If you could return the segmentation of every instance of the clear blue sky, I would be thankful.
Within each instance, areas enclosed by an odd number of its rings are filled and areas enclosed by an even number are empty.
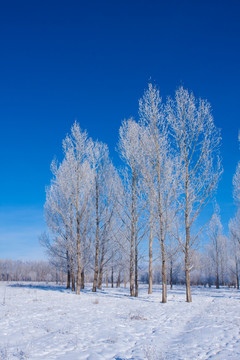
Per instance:
[[[236,133],[240,127],[240,5],[239,0],[177,0],[153,1],[149,0],[107,1],[2,1],[0,13],[0,170],[0,258],[13,258],[36,259],[44,257],[38,242],[38,236],[45,228],[43,217],[43,206],[45,199],[45,187],[50,181],[50,163],[54,156],[61,158],[61,143],[75,119],[79,122],[81,127],[88,130],[89,135],[105,142],[109,145],[112,157],[117,164],[115,149],[121,120],[130,116],[137,117],[138,102],[150,78],[159,88],[162,96],[172,95],[180,84],[193,91],[197,97],[207,98],[212,106],[216,125],[221,128],[223,141],[222,152],[224,171],[217,197],[225,228],[235,209],[232,198],[232,179],[240,154]]]

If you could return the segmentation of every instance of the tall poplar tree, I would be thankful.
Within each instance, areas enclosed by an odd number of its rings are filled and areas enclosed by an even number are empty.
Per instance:
[[[182,245],[185,257],[186,302],[192,302],[190,283],[190,251],[195,239],[191,230],[196,219],[201,212],[212,197],[217,187],[218,182],[222,172],[221,162],[219,156],[219,149],[221,141],[220,132],[216,127],[211,113],[211,109],[208,102],[200,99],[197,101],[192,93],[190,93],[181,86],[176,92],[174,100],[169,98],[166,109],[166,114],[170,128],[173,142],[173,146],[180,160],[180,176],[182,193],[177,200],[184,219],[185,235]]]

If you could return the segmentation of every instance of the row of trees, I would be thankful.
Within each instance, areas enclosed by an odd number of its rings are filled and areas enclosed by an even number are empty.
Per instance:
[[[235,244],[229,241],[227,237],[223,236],[220,250],[218,253],[218,266],[216,266],[216,256],[215,247],[210,243],[201,251],[193,250],[191,258],[192,269],[191,272],[191,283],[195,285],[203,285],[210,286],[217,283],[217,278],[219,285],[227,285],[240,288],[236,270],[236,264],[239,265],[239,259],[236,263],[236,257]],[[66,281],[67,275],[64,267],[60,267],[57,263],[53,264],[43,261],[0,260],[0,281],[20,281],[55,282],[63,284]],[[173,284],[182,284],[185,282],[184,269],[184,259],[181,253],[175,253],[167,263],[167,277],[169,285],[172,289]],[[104,279],[106,286],[117,287],[123,284],[126,288],[128,279],[127,272],[117,266],[112,267],[111,264],[105,266]],[[159,258],[155,257],[152,266],[152,282],[156,284],[161,284],[161,268]],[[149,275],[146,263],[141,260],[138,277],[141,282],[149,284]],[[86,282],[93,282],[93,272],[90,267],[86,272],[85,276]],[[218,277],[217,276],[216,268],[218,268]],[[239,246],[237,249],[239,254]]]
[[[153,261],[156,257],[161,264],[162,302],[167,302],[167,294],[168,268],[172,273],[174,260],[179,253],[183,254],[187,302],[191,302],[190,273],[194,256],[194,247],[199,240],[202,229],[196,222],[200,214],[212,198],[222,172],[219,150],[221,139],[219,130],[215,127],[209,103],[204,100],[196,100],[194,95],[181,87],[177,90],[173,99],[169,97],[164,104],[157,89],[150,83],[139,103],[139,120],[129,119],[123,121],[119,131],[118,151],[124,164],[123,169],[117,170],[111,162],[108,149],[106,145],[92,139],[75,123],[63,143],[64,158],[59,165],[55,160],[52,164],[53,179],[48,189],[45,207],[45,215],[50,234],[41,235],[41,242],[48,250],[53,262],[66,270],[67,276],[67,286],[72,288],[78,295],[84,284],[85,272],[93,271],[93,291],[102,286],[103,274],[108,280],[109,272],[125,273],[124,278],[130,280],[130,296],[138,296],[139,264],[147,260],[141,257],[148,247],[148,269],[149,293],[152,293],[153,273]],[[212,220],[210,231],[214,243],[214,225],[217,215]]]
[[[0,281],[40,281],[63,281],[64,277],[64,272],[58,269],[45,261],[28,261],[14,260],[16,261],[5,259],[7,260],[0,260]]]
[[[224,284],[224,277],[228,279],[227,282],[234,282],[235,286],[239,289],[239,275],[240,253],[240,161],[237,166],[236,172],[233,178],[233,196],[237,207],[237,211],[234,217],[229,222],[229,234],[228,239],[224,234],[223,227],[221,223],[220,212],[220,208],[215,204],[215,210],[208,227],[209,244],[205,250],[209,257],[209,264],[214,270],[214,276],[216,287],[219,289],[220,283]],[[240,132],[239,134],[239,142],[240,140]]]
[[[240,254],[240,162],[239,160],[236,170],[236,172],[233,178],[233,195],[235,202],[237,206],[237,211],[234,217],[230,220],[229,225],[229,236],[233,245],[234,253],[234,260],[237,286],[239,289],[239,276]],[[240,143],[240,131],[238,137]]]

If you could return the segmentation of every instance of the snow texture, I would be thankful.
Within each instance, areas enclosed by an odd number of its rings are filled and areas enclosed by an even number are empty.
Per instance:
[[[141,286],[139,298],[129,298],[129,289],[107,288],[92,294],[90,285],[78,296],[60,286],[47,284],[5,283],[1,282],[0,287],[0,360],[52,359],[67,360],[106,360],[110,359],[121,360],[137,360],[141,359],[154,360],[169,359],[173,360],[188,359],[240,359],[240,314],[239,310],[240,294],[237,290],[225,288],[220,289],[197,287],[193,288],[193,303],[185,303],[185,288],[177,285],[172,291],[168,290],[168,304],[160,303],[161,296],[160,287],[154,287],[154,295],[147,295],[147,286]]]

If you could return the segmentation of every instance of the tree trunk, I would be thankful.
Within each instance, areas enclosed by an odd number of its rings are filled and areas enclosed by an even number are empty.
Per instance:
[[[130,257],[130,296],[134,296],[134,248],[133,237],[131,233],[131,240]]]
[[[98,185],[96,180],[96,231],[95,250],[95,259],[94,278],[92,291],[96,293],[98,275],[98,271],[99,253],[99,212],[99,202],[98,189]]]
[[[216,289],[219,289],[220,285],[219,287],[219,275],[217,271],[216,278]]]
[[[62,286],[63,284],[63,269],[61,266],[60,270],[61,284]]]
[[[191,292],[190,281],[190,264],[189,253],[189,249],[190,233],[189,228],[186,228],[186,239],[187,241],[185,249],[185,272],[186,290],[186,301],[188,302],[192,302]]]
[[[136,202],[135,198],[136,196],[135,192],[136,190],[136,179],[134,173],[132,176],[132,191],[131,218],[131,230],[130,249],[130,296],[134,296],[134,248],[135,230],[135,208]],[[135,280],[136,278],[136,273],[135,275]],[[136,262],[136,257],[135,260]]]
[[[102,284],[103,274],[104,258],[105,252],[104,241],[103,241],[101,254],[100,267],[99,271],[98,284],[98,289],[102,289]]]
[[[82,269],[81,276],[81,289],[84,289],[85,285],[85,278],[84,273],[84,269]]]
[[[217,243],[218,239],[216,239],[216,289],[219,289],[219,253]]]
[[[167,301],[167,274],[166,263],[165,246],[164,241],[161,241],[161,245],[162,261],[162,303],[166,303]]]
[[[80,294],[81,282],[81,266],[80,249],[80,223],[79,214],[77,214],[77,279],[76,294],[78,295]]]
[[[70,269],[70,259],[68,251],[66,252],[67,262],[67,284],[66,288],[69,289],[70,289],[71,276]]]
[[[117,288],[120,287],[120,269],[119,271],[116,285]]]
[[[71,275],[72,285],[71,289],[74,293],[76,289],[75,288],[75,280],[74,267],[73,260],[73,256],[71,255],[70,261],[71,271]]]
[[[149,279],[148,294],[152,294],[153,275],[152,268],[152,253],[153,237],[152,220],[151,218],[150,223],[150,228],[149,245]],[[151,217],[152,219],[152,215],[151,213]]]
[[[124,268],[124,288],[126,288],[127,284],[127,280],[126,271]]]
[[[103,273],[103,267],[100,266],[99,274],[98,281],[98,289],[101,290],[102,289],[102,285]]]
[[[136,228],[137,224],[135,224],[135,292],[134,296],[137,297],[138,297],[138,245],[137,232]]]
[[[106,278],[106,286],[108,289],[108,268],[106,271],[106,276],[105,274]]]
[[[75,276],[73,272],[71,277],[72,283],[71,289],[74,293],[76,289],[75,284]]]
[[[185,233],[186,237],[185,244],[185,272],[186,292],[186,301],[188,302],[192,302],[191,292],[190,281],[190,253],[189,255],[190,249],[190,235],[189,214],[189,204],[188,183],[189,179],[188,170],[188,166],[187,159],[185,159],[186,167],[186,171],[185,192],[185,205],[186,203],[185,212]]]
[[[173,287],[173,262],[171,258],[170,265],[170,289],[174,288]]]
[[[236,284],[238,291],[239,289],[239,275],[238,266],[238,262],[236,258],[235,262],[236,266],[235,264],[236,268]]]
[[[111,274],[111,286],[113,289],[114,285],[114,272],[113,267],[112,265]]]

